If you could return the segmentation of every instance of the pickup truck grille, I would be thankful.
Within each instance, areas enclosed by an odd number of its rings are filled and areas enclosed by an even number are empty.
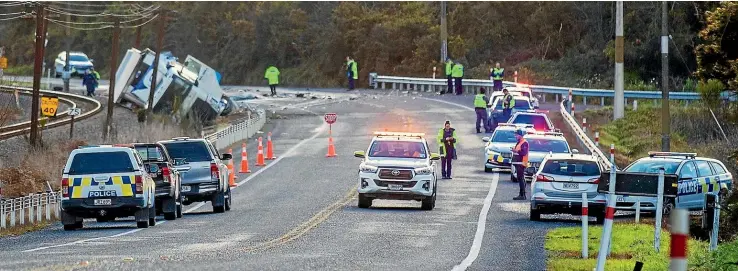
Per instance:
[[[501,154],[503,158],[508,158],[508,159],[512,158],[512,153],[508,152],[502,152]]]
[[[374,181],[377,186],[384,187],[388,187],[389,184],[395,184],[402,185],[402,187],[407,188],[411,188],[415,186],[417,182],[418,181],[412,181],[408,182],[402,181],[387,181],[377,180],[375,179]]]
[[[379,178],[384,179],[406,180],[409,180],[413,178],[413,171],[408,169],[380,169],[378,174]]]

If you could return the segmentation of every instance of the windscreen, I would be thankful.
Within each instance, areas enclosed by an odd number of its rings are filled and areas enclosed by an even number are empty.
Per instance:
[[[514,109],[519,110],[530,110],[531,108],[530,103],[526,100],[516,99]],[[502,98],[500,98],[495,107],[495,110],[502,110],[503,108],[503,103],[501,99]]]
[[[70,61],[73,61],[84,62],[88,61],[88,58],[82,55],[70,55]]]
[[[380,157],[403,158],[412,158],[425,159],[427,155],[424,144],[420,142],[386,141],[374,141],[369,151],[369,157]]]
[[[515,131],[507,130],[496,130],[491,141],[493,142],[508,143],[513,143],[517,142],[516,138],[515,137]]]
[[[569,148],[565,141],[561,140],[541,139],[525,139],[529,144],[529,150],[533,152],[542,152],[563,153],[569,153]]]
[[[132,172],[134,169],[129,156],[128,153],[121,151],[115,152],[87,153],[79,153],[75,155],[69,169],[68,174],[75,175],[99,174],[108,173],[115,173]]]
[[[164,143],[165,146],[168,152],[173,159],[180,158],[184,158],[186,162],[203,162],[212,160],[210,153],[204,143],[200,142],[180,142],[176,143],[172,142],[173,143]]]
[[[165,161],[165,158],[159,148],[155,146],[136,146],[135,148],[138,153],[142,159],[142,160],[147,161]]]
[[[514,95],[515,94],[523,96],[530,98],[530,93],[528,92],[522,92],[514,91]]]
[[[665,174],[675,174],[680,162],[676,161],[669,161],[660,159],[658,160],[647,159],[643,159],[635,162],[625,169],[625,172],[644,173],[658,173],[660,168],[665,168]]]
[[[543,116],[537,115],[519,114],[513,119],[512,123],[517,124],[531,124],[533,125],[535,130],[540,131],[545,131],[550,130],[550,127],[549,127],[545,117]]]
[[[542,170],[542,173],[557,175],[570,176],[599,176],[600,172],[599,167],[596,162],[591,161],[573,160],[549,160],[546,164]]]

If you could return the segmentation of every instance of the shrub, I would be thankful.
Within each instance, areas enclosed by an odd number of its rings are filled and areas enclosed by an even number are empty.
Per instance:
[[[702,81],[698,83],[697,88],[697,92],[699,92],[703,102],[710,108],[717,108],[720,104],[720,98],[721,92],[725,90],[725,86],[720,80],[714,79],[710,79],[706,82]]]

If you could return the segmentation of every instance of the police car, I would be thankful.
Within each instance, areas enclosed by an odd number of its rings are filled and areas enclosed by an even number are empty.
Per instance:
[[[440,159],[440,155],[436,153],[431,153],[424,135],[419,133],[377,132],[371,142],[366,152],[362,151],[353,152],[355,157],[363,158],[358,170],[358,208],[370,208],[374,199],[411,200],[421,201],[421,210],[432,210],[435,206],[437,187],[436,168],[435,161]]]
[[[494,129],[500,123],[504,123],[508,122],[509,118],[505,118],[502,113],[503,113],[503,96],[499,96],[490,101],[489,114],[489,125]],[[522,96],[517,96],[513,95],[513,99],[515,100],[515,104],[511,110],[511,114],[522,111],[534,110],[529,98]]]
[[[552,131],[559,132],[553,125],[547,115],[547,111],[539,110],[528,110],[530,111],[517,112],[511,116],[507,123],[518,124],[528,124],[533,125],[535,130],[538,131],[547,132]]]
[[[555,154],[560,153],[568,154],[571,153],[578,153],[578,150],[574,149],[572,150],[564,137],[562,133],[556,132],[529,132],[523,137],[529,143],[529,151],[528,158],[529,166],[524,173],[525,181],[531,182],[534,175],[544,158],[551,153]],[[513,182],[517,182],[515,167],[511,167],[511,179]]]
[[[530,88],[526,87],[518,86],[514,86],[516,87],[506,87],[506,88],[510,94],[515,95],[519,95],[524,96],[530,99],[532,105],[536,110],[539,106],[539,102],[537,98],[533,96],[532,90]]]
[[[649,152],[649,156],[637,160],[624,169],[625,172],[636,173],[658,173],[660,168],[664,168],[666,174],[676,174],[678,178],[677,197],[675,203],[672,198],[664,197],[663,213],[667,214],[675,208],[694,210],[701,210],[704,206],[705,194],[715,194],[720,193],[727,196],[733,188],[733,179],[723,163],[714,159],[702,157],[698,157],[696,153],[658,152]],[[642,211],[656,211],[657,197],[618,195],[616,204],[617,209],[634,210],[636,202],[640,202]]]
[[[145,228],[155,225],[155,183],[146,170],[142,160],[136,150],[126,147],[100,146],[85,146],[71,152],[64,168],[61,182],[62,194],[61,204],[62,212],[62,223],[65,230],[75,230],[83,227],[83,218],[94,218],[109,220],[119,217],[135,216],[138,228]]]
[[[499,170],[510,170],[512,154],[511,149],[516,145],[517,141],[515,135],[515,130],[522,129],[532,131],[534,125],[527,125],[525,124],[519,125],[507,123],[500,123],[493,133],[491,137],[483,137],[482,139],[486,144],[484,150],[484,156],[485,164],[484,168],[485,172],[491,172],[496,169]]]

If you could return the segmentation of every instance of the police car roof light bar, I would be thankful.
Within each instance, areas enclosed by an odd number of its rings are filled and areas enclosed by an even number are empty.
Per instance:
[[[523,124],[505,123],[499,123],[498,126],[518,127],[527,128],[534,128],[534,125],[530,124]]]
[[[414,133],[396,132],[374,132],[375,137],[376,136],[383,137],[381,136],[390,137],[416,137],[421,138],[425,136],[425,134],[423,133]]]
[[[191,138],[189,137],[176,137],[172,138],[172,140],[186,140]]]
[[[692,153],[672,152],[657,152],[652,151],[648,152],[649,157],[678,157],[695,158],[697,155],[697,153]]]
[[[563,133],[557,132],[544,132],[532,131],[528,131],[528,134],[541,135],[558,136],[563,136]]]

